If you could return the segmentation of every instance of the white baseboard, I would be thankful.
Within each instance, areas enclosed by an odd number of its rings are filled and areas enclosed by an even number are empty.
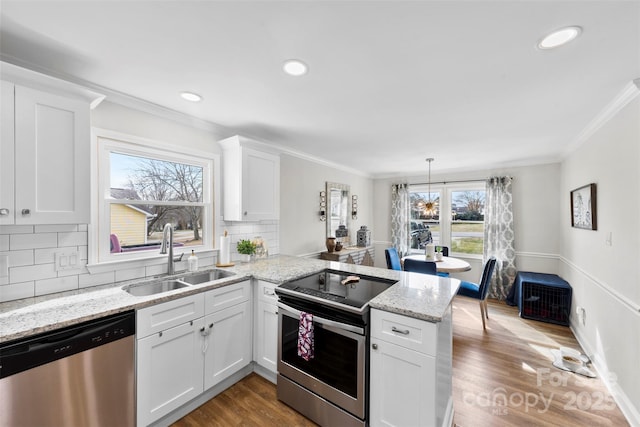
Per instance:
[[[609,379],[609,372],[607,368],[603,363],[601,358],[593,348],[588,343],[588,341],[571,323],[570,328],[584,352],[591,358],[592,365],[595,369],[599,377],[605,385],[621,411],[631,426],[640,426],[640,414],[633,403],[628,397],[624,391],[617,382],[611,382]]]

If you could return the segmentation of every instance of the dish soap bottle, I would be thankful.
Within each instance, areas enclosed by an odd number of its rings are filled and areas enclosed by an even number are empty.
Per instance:
[[[197,271],[198,269],[198,259],[194,252],[194,250],[192,250],[191,254],[188,258],[188,271],[193,272]]]

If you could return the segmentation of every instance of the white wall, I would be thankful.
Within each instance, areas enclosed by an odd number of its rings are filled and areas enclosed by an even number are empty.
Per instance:
[[[559,198],[560,163],[509,168],[497,170],[479,170],[462,173],[440,174],[432,174],[432,182],[464,180],[483,180],[490,176],[513,176],[513,190],[516,266],[519,270],[552,273],[558,273],[558,256],[560,248],[559,233],[559,216],[560,208],[557,202]],[[374,180],[374,220],[376,255],[376,265],[384,265],[384,248],[391,246],[390,213],[392,183],[402,182],[400,178]],[[451,276],[465,280],[478,281],[482,270],[482,261],[476,257],[466,259],[472,266],[472,270],[464,273],[456,273]],[[412,176],[403,179],[408,183],[426,182],[426,176]]]
[[[373,226],[372,180],[365,176],[286,154],[282,154],[281,159],[281,168],[280,249],[280,253],[292,255],[318,256],[320,252],[326,251],[325,241],[326,237],[326,222],[321,221],[319,215],[319,192],[325,190],[326,181],[350,185],[351,195],[357,195],[359,211],[357,220],[350,219],[350,232],[352,243],[355,244],[355,233],[362,225],[366,225],[375,233]]]
[[[572,328],[584,348],[593,358],[603,379],[610,380],[612,389],[619,394],[621,407],[632,425],[640,425],[640,306],[639,265],[640,225],[637,217],[640,210],[640,95],[620,111],[562,163],[560,204],[561,226],[560,232],[561,252],[560,275],[569,281],[573,289],[573,311],[571,319]],[[597,231],[577,229],[570,226],[569,191],[590,183],[597,183]],[[576,307],[584,307],[586,315],[584,325],[576,314]],[[608,234],[611,234],[611,247],[606,243]]]

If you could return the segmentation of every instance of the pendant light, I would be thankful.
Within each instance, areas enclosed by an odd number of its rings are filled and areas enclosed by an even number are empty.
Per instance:
[[[437,201],[432,202],[431,197],[431,162],[434,161],[434,158],[427,158],[426,160],[428,163],[428,202],[425,203],[424,209],[424,213],[431,218],[437,214]]]

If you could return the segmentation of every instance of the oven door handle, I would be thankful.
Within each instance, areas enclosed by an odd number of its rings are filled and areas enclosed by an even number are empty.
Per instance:
[[[327,319],[314,315],[313,316],[313,322],[327,326],[355,333],[360,335],[364,335],[364,328],[335,321]],[[278,308],[293,315],[293,317],[300,318],[301,311],[293,308],[281,302],[277,303]]]

